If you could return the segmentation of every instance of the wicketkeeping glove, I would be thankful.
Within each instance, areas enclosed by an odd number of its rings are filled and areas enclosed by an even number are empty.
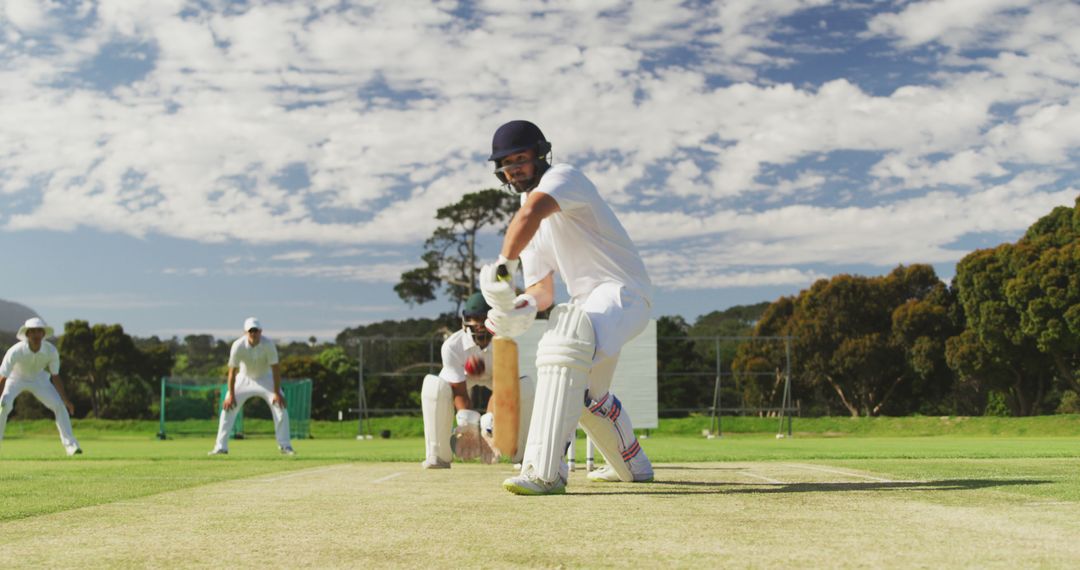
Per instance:
[[[479,426],[481,415],[478,411],[467,409],[463,409],[456,412],[456,422],[458,426]]]

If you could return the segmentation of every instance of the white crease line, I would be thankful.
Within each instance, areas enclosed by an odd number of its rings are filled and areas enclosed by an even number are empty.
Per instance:
[[[405,474],[402,472],[397,472],[373,481],[371,482],[376,484],[384,482]]]
[[[749,472],[740,471],[739,473],[745,476],[761,480],[774,485],[784,485],[787,484],[781,481],[753,473]]]
[[[893,480],[843,471],[807,465],[793,464],[783,464],[789,467],[823,472],[847,476],[887,483],[893,483],[898,482]]]
[[[256,479],[255,482],[262,483],[274,482],[294,477],[318,473],[350,466],[349,464],[340,464],[321,468],[307,469],[290,472],[284,475],[260,479]]]

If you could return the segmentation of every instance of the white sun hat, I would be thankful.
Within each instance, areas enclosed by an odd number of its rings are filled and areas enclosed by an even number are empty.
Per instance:
[[[53,328],[47,325],[44,320],[38,317],[27,319],[17,333],[17,339],[21,341],[26,341],[27,339],[26,333],[28,329],[37,328],[41,328],[45,330],[45,338],[52,337],[54,332]]]
[[[262,329],[261,323],[257,318],[253,317],[248,317],[244,322],[243,332],[247,332],[253,329]]]

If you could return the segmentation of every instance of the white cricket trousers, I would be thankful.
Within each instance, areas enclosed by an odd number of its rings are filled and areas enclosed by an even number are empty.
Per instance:
[[[24,391],[29,391],[41,402],[54,413],[61,441],[66,451],[70,453],[79,448],[79,444],[73,435],[70,417],[62,399],[51,381],[51,376],[47,371],[43,371],[30,380],[11,377],[7,379],[3,393],[0,397],[0,441],[2,441],[8,417],[13,409],[14,402],[18,395]]]
[[[228,437],[233,427],[237,415],[247,400],[253,397],[259,397],[266,401],[272,413],[275,427],[275,434],[278,446],[284,448],[291,447],[288,412],[284,407],[280,407],[273,404],[274,393],[272,377],[258,380],[238,375],[234,387],[234,394],[235,406],[229,410],[222,410],[217,438],[214,450],[228,450]]]

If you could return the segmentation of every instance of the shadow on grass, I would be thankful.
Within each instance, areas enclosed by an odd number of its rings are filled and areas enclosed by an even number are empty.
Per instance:
[[[743,494],[818,493],[874,491],[919,491],[923,492],[968,491],[999,487],[1047,484],[1053,482],[1048,480],[1022,479],[1007,480],[995,479],[946,479],[925,481],[855,482],[831,482],[761,483],[682,481],[654,481],[646,484],[612,483],[610,492],[572,491],[572,495],[684,495],[715,494],[720,495]],[[671,489],[658,490],[658,487]]]

